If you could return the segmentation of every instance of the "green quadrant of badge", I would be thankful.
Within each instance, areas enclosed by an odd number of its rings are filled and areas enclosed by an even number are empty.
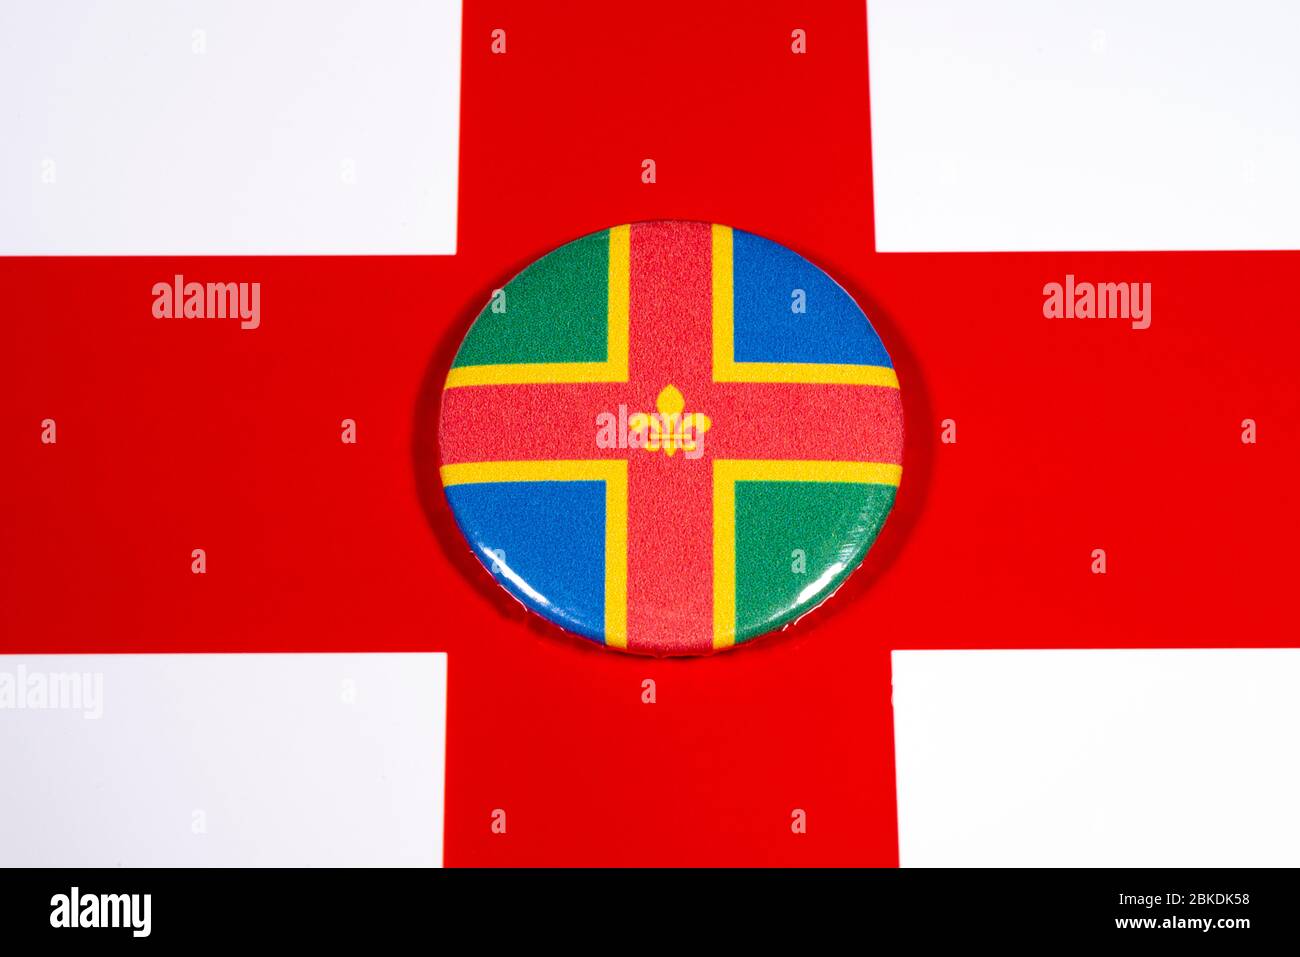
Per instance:
[[[440,422],[442,477],[456,522],[476,556],[510,595],[565,629],[611,647],[653,655],[710,654],[786,626],[824,601],[861,562],[886,520],[901,473],[902,413],[897,380],[885,347],[861,310],[840,284],[798,254],[754,234],[701,223],[662,222],[613,227],[568,243],[530,265],[493,294],[469,329],[449,369]],[[647,414],[660,423],[701,425],[699,455],[688,455],[682,437],[646,448],[629,443],[629,432],[648,437]],[[600,441],[607,432],[623,431],[615,446]]]
[[[892,485],[866,483],[737,481],[736,486],[736,641],[741,643],[787,624],[809,610],[807,591],[822,598],[834,591],[860,563],[874,542],[894,502],[896,491]]]
[[[453,367],[523,363],[604,362],[607,357],[607,333],[609,249],[608,230],[571,242],[540,259],[508,283],[479,314],[453,361]]]

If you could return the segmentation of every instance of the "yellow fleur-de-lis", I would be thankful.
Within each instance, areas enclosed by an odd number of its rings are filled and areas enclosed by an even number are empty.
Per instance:
[[[708,416],[701,413],[684,413],[685,401],[681,391],[670,383],[659,394],[656,401],[657,413],[637,413],[629,417],[628,424],[630,431],[641,434],[643,446],[648,451],[663,450],[670,458],[679,449],[688,452],[696,451],[700,436],[710,428],[711,422]]]

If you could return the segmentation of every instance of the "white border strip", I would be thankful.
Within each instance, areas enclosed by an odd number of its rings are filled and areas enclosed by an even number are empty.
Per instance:
[[[0,153],[0,255],[279,255],[452,254],[456,251],[461,27],[460,0],[218,0],[102,2],[95,0],[60,0],[56,3],[0,4],[0,104],[4,148]]]
[[[442,860],[447,655],[440,653],[311,654],[171,654],[0,656],[0,866],[113,867],[122,866],[438,866]]]

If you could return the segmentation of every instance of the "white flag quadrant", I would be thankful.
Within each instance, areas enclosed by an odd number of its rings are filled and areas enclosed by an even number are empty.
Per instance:
[[[125,3],[61,0],[56,3],[0,4],[0,115],[5,117],[4,149],[0,153],[0,255],[287,255],[454,254],[456,245],[461,9],[459,0],[189,0],[134,0]]]
[[[902,866],[1101,866],[1168,867],[1291,866],[1300,856],[1300,763],[1294,748],[1300,721],[1300,650],[1290,649],[1174,650],[1055,650],[897,651],[892,654],[900,850]]]
[[[1038,0],[933,0],[872,0],[868,5],[870,100],[877,249],[886,252],[1300,249],[1300,110],[1295,109],[1300,67],[1294,48],[1300,29],[1300,6],[1285,0],[1241,0],[1237,3],[1103,0],[1086,3],[1043,3]]]
[[[0,795],[0,866],[58,867],[215,866],[439,866],[442,860],[446,681],[445,653],[297,653],[293,654],[163,654],[0,656],[0,767],[6,769]]]

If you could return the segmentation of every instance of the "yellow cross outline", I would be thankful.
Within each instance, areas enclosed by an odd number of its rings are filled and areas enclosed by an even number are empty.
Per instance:
[[[731,227],[714,224],[712,228],[712,334],[713,378],[715,382],[747,382],[754,383],[870,385],[899,388],[896,371],[890,367],[852,364],[761,362],[738,362],[734,360],[734,292],[733,231]]]
[[[484,385],[535,384],[593,382],[627,382],[629,378],[629,311],[630,225],[622,225],[609,229],[608,280],[608,327],[607,360],[603,362],[531,363],[482,365],[451,367],[444,388]]]
[[[718,650],[734,645],[736,637],[736,544],[735,511],[736,483],[743,481],[808,482],[841,482],[846,483],[900,485],[902,466],[890,463],[805,460],[733,460],[715,459],[713,464],[713,649]]]
[[[440,473],[444,487],[466,484],[551,481],[603,481],[605,485],[605,644],[621,648],[627,647],[627,572],[628,490],[627,461],[623,459],[553,460],[477,462],[442,465]]]

